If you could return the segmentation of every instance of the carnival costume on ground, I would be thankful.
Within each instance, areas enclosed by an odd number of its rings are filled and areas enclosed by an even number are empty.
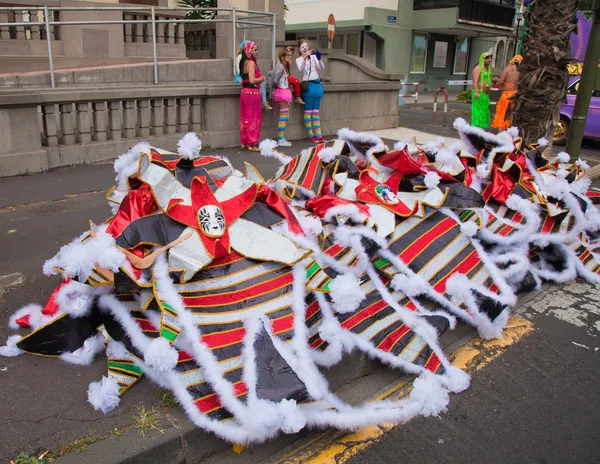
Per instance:
[[[471,125],[485,129],[489,128],[490,122],[490,99],[488,93],[492,85],[492,76],[491,65],[486,67],[485,57],[491,55],[487,52],[480,54],[479,65],[480,73],[478,86],[479,92],[479,98],[475,97],[475,89],[471,91],[472,106],[471,117]]]
[[[452,366],[439,347],[439,336],[460,321],[474,326],[484,338],[500,337],[517,291],[538,286],[544,280],[563,282],[578,276],[600,282],[598,192],[590,191],[584,161],[571,164],[564,153],[551,158],[542,141],[527,147],[512,129],[496,136],[457,120],[456,126],[467,149],[439,141],[420,147],[400,141],[391,151],[377,136],[341,129],[336,140],[310,148],[292,159],[275,150],[276,141],[262,141],[261,152],[282,162],[276,176],[267,182],[249,163],[244,176],[225,159],[200,155],[201,143],[194,134],[187,134],[180,142],[177,155],[140,143],[115,161],[118,185],[107,195],[114,215],[102,225],[93,225],[44,264],[44,273],[63,277],[44,307],[29,304],[10,318],[10,327],[34,329],[27,335],[11,335],[0,354],[10,356],[26,353],[59,357],[68,362],[87,365],[104,349],[108,358],[108,375],[88,387],[88,398],[93,407],[105,413],[117,406],[123,394],[144,375],[172,392],[193,423],[227,440],[239,443],[262,441],[282,433],[294,433],[307,426],[350,428],[408,420],[417,415],[436,415],[446,411],[449,392],[459,392],[469,387],[468,375]],[[416,376],[411,394],[403,399],[351,406],[330,391],[319,366],[333,366],[355,348],[399,370]]]
[[[503,90],[502,94],[496,105],[495,116],[493,121],[491,127],[497,130],[502,131],[507,130],[511,125],[511,119],[512,109],[514,102],[514,97],[518,91],[516,83],[512,83],[504,82],[503,85],[511,88]],[[515,55],[511,60],[509,65],[520,64],[523,60],[522,55]]]

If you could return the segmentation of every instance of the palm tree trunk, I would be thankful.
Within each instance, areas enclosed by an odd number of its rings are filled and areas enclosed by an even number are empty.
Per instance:
[[[569,62],[570,52],[570,34],[576,29],[577,23],[576,18],[577,2],[573,0],[537,0],[526,15],[527,24],[523,49],[523,62],[519,67],[520,76],[518,84],[519,91],[516,96],[512,124],[518,127],[525,141],[531,142],[543,137],[551,141],[555,126],[558,121],[563,98],[566,93],[569,75],[566,66]]]

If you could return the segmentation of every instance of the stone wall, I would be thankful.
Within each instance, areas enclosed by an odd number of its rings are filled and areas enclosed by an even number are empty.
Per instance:
[[[164,148],[174,150],[180,137],[190,130],[196,132],[205,144],[215,148],[236,146],[239,142],[239,86],[232,83],[207,85],[162,86],[109,89],[77,89],[66,91],[22,91],[4,92],[0,100],[0,176],[10,176],[43,171],[54,167],[98,162],[113,159],[136,143],[144,140]],[[370,130],[395,127],[398,121],[397,108],[398,82],[372,80],[368,81],[324,84],[325,96],[322,103],[322,129],[325,136],[333,136],[341,127],[350,127],[356,130]],[[286,134],[291,140],[305,137],[302,119],[302,106],[294,104],[292,108],[289,125]],[[262,138],[276,138],[277,122],[274,112],[263,112]]]
[[[51,26],[50,35],[52,44],[53,60],[55,69],[153,61],[152,28],[150,24],[61,24]],[[0,23],[40,22],[44,20],[42,11],[32,8],[45,6],[54,7],[85,8],[98,7],[94,10],[69,10],[51,11],[51,18],[62,22],[142,20],[151,19],[150,11],[133,11],[101,10],[107,4],[87,1],[69,0],[11,0],[0,4]],[[0,73],[30,72],[49,69],[47,45],[44,26],[0,26]],[[187,58],[184,40],[184,24],[157,23],[156,31],[158,59],[162,61]],[[185,16],[180,12],[173,12],[157,10],[156,20],[166,20]],[[15,11],[1,10],[2,7],[20,7],[24,10]],[[130,4],[118,4],[122,7],[135,6]]]

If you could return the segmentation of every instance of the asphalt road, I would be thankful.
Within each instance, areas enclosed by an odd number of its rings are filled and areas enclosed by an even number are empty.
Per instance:
[[[597,392],[600,379],[600,287],[584,283],[573,283],[562,287],[551,287],[524,308],[524,316],[532,320],[535,329],[518,343],[483,369],[473,373],[469,390],[452,397],[448,413],[437,418],[420,418],[395,428],[374,445],[349,460],[349,464],[394,463],[532,463],[541,464],[600,463],[600,397]]]
[[[409,107],[399,107],[399,125],[408,128],[438,134],[444,137],[458,137],[457,132],[453,127],[453,123],[455,119],[460,117],[470,122],[470,105],[461,103],[450,103],[447,115],[447,128],[441,125],[443,114],[441,110],[438,110],[437,119],[439,125],[432,125],[432,110],[431,105],[426,105],[420,106],[416,109]],[[581,151],[583,157],[597,158],[600,163],[600,141],[584,139]],[[558,152],[563,151],[565,147],[554,146],[553,151]],[[493,107],[492,105],[492,119],[493,117]]]

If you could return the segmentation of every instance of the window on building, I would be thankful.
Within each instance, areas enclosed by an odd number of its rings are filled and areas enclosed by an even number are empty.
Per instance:
[[[344,36],[342,35],[336,35],[334,38],[333,44],[333,48],[335,49],[339,49],[343,50],[344,46],[343,44],[344,40]]]
[[[453,74],[467,74],[468,59],[469,45],[469,39],[465,38],[457,37],[456,47],[454,61],[454,65]]]
[[[413,36],[412,48],[411,57],[411,63],[410,72],[414,74],[420,74],[425,73],[425,67],[427,51],[427,34],[421,33],[415,33]]]
[[[327,35],[321,35],[319,38],[319,48],[322,49],[327,49],[328,47],[328,39]]]
[[[360,39],[359,34],[348,34],[347,37],[347,48],[346,53],[350,55],[353,55],[358,56],[360,52],[359,49],[359,43]]]

